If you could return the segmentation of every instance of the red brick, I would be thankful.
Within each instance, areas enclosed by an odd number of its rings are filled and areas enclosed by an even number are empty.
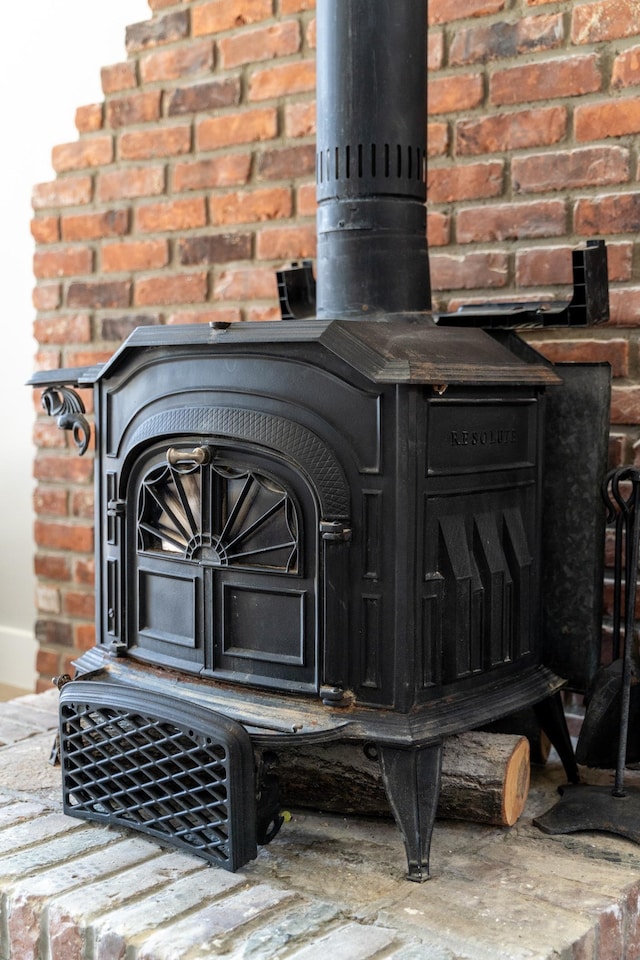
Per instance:
[[[593,141],[610,137],[617,137],[640,132],[640,98],[626,98],[579,105],[575,107],[575,138],[580,142]]]
[[[522,54],[551,49],[560,45],[564,38],[564,23],[562,13],[522,18],[514,21],[503,21],[457,29],[451,40],[448,59],[449,66],[457,66],[472,63],[511,58]]]
[[[35,635],[37,640],[42,644],[46,646],[70,646],[72,641],[72,630],[69,624],[53,620],[38,619],[35,625]]]
[[[625,933],[625,949],[627,957],[640,956],[640,892],[636,883],[627,894],[625,905],[626,926]]]
[[[448,255],[441,252],[430,257],[433,291],[463,289],[492,289],[504,287],[508,280],[508,258],[506,254],[495,252],[490,253],[470,252],[462,256]]]
[[[48,311],[56,309],[61,303],[62,288],[60,284],[54,283],[49,283],[45,284],[39,284],[32,292],[32,303],[35,309],[39,311]]]
[[[147,196],[155,196],[163,193],[165,186],[165,174],[162,166],[146,166],[142,167],[133,167],[105,172],[98,174],[96,191],[99,202],[110,202],[115,200],[130,199]]]
[[[251,167],[251,153],[233,153],[203,160],[188,162],[176,163],[173,169],[173,190],[177,192],[206,189],[217,187],[237,186],[247,183]]]
[[[84,106],[78,107],[75,114],[75,126],[79,133],[94,133],[102,129],[104,117],[103,104],[90,104]]]
[[[95,615],[95,598],[93,593],[84,593],[73,591],[68,591],[63,594],[62,612],[67,616],[87,619]]]
[[[108,125],[115,128],[133,124],[141,124],[157,121],[161,115],[161,91],[155,90],[146,92],[136,93],[129,96],[110,100],[106,107],[106,116]]]
[[[307,144],[264,151],[259,154],[256,161],[256,179],[261,180],[277,180],[304,177],[315,173],[316,153],[314,144]]]
[[[52,677],[58,673],[59,665],[59,654],[54,652],[41,649],[37,651],[36,662],[36,669],[39,673],[48,675]]]
[[[151,159],[155,157],[168,157],[181,155],[189,152],[191,148],[191,128],[188,124],[178,126],[165,126],[143,130],[129,131],[120,135],[118,145],[120,158],[124,160],[130,160]]]
[[[31,221],[31,234],[36,243],[41,244],[49,244],[58,242],[60,236],[59,217],[55,216],[38,218]]]
[[[305,101],[285,104],[284,119],[284,132],[286,137],[303,137],[315,135],[316,129],[316,105],[315,100],[311,101]]]
[[[45,580],[58,580],[63,583],[71,579],[71,571],[68,558],[57,554],[39,553],[34,557],[33,567],[35,575]]]
[[[59,429],[55,420],[48,419],[46,420],[39,420],[34,424],[32,433],[34,445],[42,449],[53,449],[60,450],[66,448],[66,438],[63,431]],[[56,367],[61,366],[57,362]]]
[[[446,203],[464,200],[501,196],[504,188],[504,160],[442,167],[427,167],[427,185],[429,203]]]
[[[456,125],[456,150],[459,155],[472,155],[538,147],[557,143],[563,140],[567,133],[568,120],[567,111],[564,106],[553,106],[512,113],[486,116],[479,119],[461,120]]]
[[[196,147],[198,151],[212,150],[236,144],[250,143],[271,139],[277,136],[278,128],[277,112],[275,108],[266,108],[247,110],[239,113],[225,114],[201,120],[196,127]]]
[[[52,151],[52,163],[55,170],[60,173],[104,165],[111,163],[114,156],[113,140],[109,135],[83,139],[79,141],[55,146]]]
[[[87,586],[93,586],[95,582],[95,561],[93,557],[88,558],[81,558],[74,561],[73,566],[73,579],[74,583]]]
[[[314,90],[316,82],[316,69],[314,61],[304,60],[284,63],[262,70],[254,72],[249,81],[249,100],[254,101],[262,101]]]
[[[93,182],[90,176],[67,177],[51,182],[38,184],[32,189],[32,205],[36,210],[89,204],[92,198]]]
[[[216,33],[237,28],[244,25],[261,21],[271,17],[273,10],[272,0],[211,0],[207,3],[192,8],[192,32],[194,36],[199,36]]]
[[[248,321],[253,322],[269,322],[280,321],[282,318],[279,307],[273,306],[263,306],[258,305],[248,307],[246,311]]]
[[[640,192],[629,194],[612,194],[591,198],[584,198],[576,202],[574,214],[574,229],[577,234],[583,236],[591,236],[624,233],[637,234],[640,230]]]
[[[519,249],[516,254],[516,281],[518,286],[522,287],[560,285],[571,285],[573,279],[571,250],[570,246],[556,247],[544,246],[531,249]]]
[[[599,91],[602,87],[602,79],[596,54],[580,57],[565,57],[518,66],[495,72],[491,77],[489,90],[491,103],[498,106],[539,100],[553,100],[562,97],[580,96]]]
[[[263,299],[274,299],[277,295],[277,279],[274,271],[270,268],[251,267],[237,270],[227,270],[220,274],[215,284],[214,293],[215,299],[245,302]]]
[[[101,252],[101,262],[102,270],[107,273],[116,272],[124,272],[148,269],[158,269],[167,265],[169,261],[169,250],[166,240],[133,241],[104,245]]]
[[[449,127],[446,122],[432,122],[427,124],[427,153],[429,158],[445,155],[448,149],[450,140]]]
[[[86,651],[95,646],[96,640],[96,633],[95,626],[92,622],[91,624],[75,624],[73,630],[74,642],[77,649],[81,651]]]
[[[40,344],[51,344],[86,343],[91,341],[91,326],[90,319],[87,314],[58,315],[50,319],[37,319],[34,324],[34,335]]]
[[[70,285],[67,295],[67,305],[71,308],[97,309],[120,308],[128,306],[130,302],[130,284],[125,281],[94,281],[90,282],[75,282]]]
[[[636,0],[598,0],[598,2],[577,4],[572,8],[571,42],[577,44],[595,43],[640,34],[640,10]]]
[[[204,73],[210,73],[214,64],[213,44],[209,41],[202,41],[197,43],[191,43],[187,46],[151,53],[142,57],[139,65],[141,80],[145,84],[184,79]]]
[[[428,70],[433,71],[441,69],[444,64],[444,33],[441,31],[436,31],[432,29],[428,33],[427,62]]]
[[[94,493],[92,488],[88,488],[73,491],[71,495],[70,515],[77,518],[92,519],[94,516]]]
[[[539,238],[565,235],[567,218],[565,201],[558,199],[532,203],[500,204],[465,208],[458,212],[456,218],[456,236],[459,243],[469,243],[473,242],[515,240],[534,237]]]
[[[467,0],[463,3],[458,0],[430,0],[428,11],[428,24],[442,24],[469,17],[476,17],[499,13],[506,7],[506,0]]]
[[[179,261],[182,265],[191,266],[206,264],[218,264],[241,260],[250,259],[252,251],[252,235],[248,233],[211,234],[185,237],[179,240],[177,253]]]
[[[608,243],[607,248],[608,269],[609,279],[612,282],[624,282],[628,283],[632,278],[634,254],[634,244],[631,239],[625,242]]]
[[[280,12],[284,14],[296,13],[308,10],[314,10],[316,5],[315,0],[280,0]]]
[[[70,241],[97,239],[106,237],[121,236],[127,233],[129,229],[129,211],[122,210],[109,210],[98,213],[89,213],[72,216],[68,215],[61,218],[61,230],[63,240]]]
[[[34,273],[37,278],[44,279],[90,273],[92,269],[93,257],[91,249],[85,246],[74,246],[55,250],[36,251],[34,258]]]
[[[614,61],[612,72],[611,84],[614,89],[618,89],[640,84],[640,46],[636,46],[619,53],[616,57]]]
[[[298,187],[296,195],[296,207],[298,215],[302,217],[315,216],[317,211],[316,187],[314,182],[310,184],[304,184]]]
[[[205,308],[201,310],[175,311],[168,316],[166,321],[167,325],[176,325],[200,323],[210,324],[239,322],[242,320],[241,311],[237,308],[223,307],[225,308]]]
[[[48,548],[81,552],[90,552],[93,548],[93,527],[76,524],[66,524],[40,521],[36,520],[34,526],[35,541],[38,546]]]
[[[627,285],[622,288],[611,288],[609,295],[611,316],[609,326],[630,327],[637,327],[640,314],[640,288]]]
[[[309,49],[315,50],[317,45],[317,22],[314,17],[309,23],[306,34],[306,39]]]
[[[136,282],[134,293],[134,304],[139,306],[150,305],[166,305],[176,303],[198,303],[206,300],[208,283],[206,273],[190,273],[141,279]]]
[[[295,260],[313,258],[316,253],[316,229],[315,224],[311,226],[289,226],[266,228],[259,231],[256,238],[256,255],[259,260]]]
[[[619,146],[609,147],[589,147],[513,158],[511,168],[511,176],[513,188],[516,192],[546,192],[551,190],[562,191],[588,186],[601,187],[610,184],[627,182],[630,178],[630,153],[627,148]]]
[[[206,225],[207,219],[205,197],[194,197],[189,199],[169,200],[138,207],[135,214],[136,231],[143,233],[177,231],[182,231],[201,227]]]
[[[101,70],[101,84],[103,93],[106,95],[132,89],[137,86],[137,80],[136,65],[135,61],[127,61],[104,67]]]
[[[278,187],[216,195],[212,195],[209,201],[211,222],[216,225],[258,222],[289,217],[292,212],[292,198],[290,188]]]
[[[584,339],[586,340],[577,340],[536,341],[534,347],[553,363],[573,362],[582,363],[610,363],[613,377],[627,377],[629,368],[629,346],[628,341],[620,339],[615,340],[611,339],[605,340]]]
[[[241,85],[239,76],[181,87],[171,92],[167,98],[167,116],[178,116],[192,113],[216,110],[240,104],[241,95]]]
[[[218,40],[218,52],[222,69],[228,69],[241,65],[293,54],[299,51],[301,44],[300,26],[297,20],[288,20],[270,26],[252,30],[244,30],[237,34]]]
[[[484,95],[484,82],[481,74],[465,74],[442,77],[433,77],[429,80],[428,89],[428,112],[430,116],[446,113],[467,111],[476,108],[482,103]]]
[[[34,512],[42,516],[49,516],[66,517],[68,514],[68,492],[64,489],[39,486],[35,489],[33,496],[33,504]]]
[[[98,364],[102,364],[109,360],[113,351],[90,349],[82,350],[78,350],[68,354],[69,366],[94,366]],[[83,398],[86,397],[85,402],[88,412],[90,409],[90,402],[92,398],[92,392],[83,393]],[[129,283],[125,285],[129,288]]]
[[[126,29],[125,41],[127,52],[130,55],[149,48],[186,39],[189,34],[189,14],[185,9],[162,16],[155,17],[150,20],[129,25]]]
[[[451,241],[451,216],[447,214],[435,212],[429,212],[427,218],[427,233],[428,243],[430,247],[439,246],[447,246]]]

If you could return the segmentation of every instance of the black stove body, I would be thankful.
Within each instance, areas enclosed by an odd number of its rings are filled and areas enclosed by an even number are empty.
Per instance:
[[[37,375],[30,382],[44,388],[47,406],[84,446],[89,427],[77,402],[76,388],[93,388],[96,420],[96,532],[98,645],[78,661],[76,678],[61,685],[61,753],[65,810],[72,815],[133,827],[234,870],[249,860],[279,827],[279,803],[268,756],[284,746],[338,741],[360,743],[380,766],[387,794],[404,840],[411,879],[426,880],[444,738],[535,704],[572,777],[574,766],[558,695],[564,682],[542,662],[541,551],[545,390],[560,381],[554,369],[507,328],[517,322],[592,322],[606,319],[606,260],[599,244],[576,255],[577,289],[571,304],[546,310],[532,305],[435,317],[431,316],[424,198],[426,35],[426,0],[318,0],[318,303],[307,266],[280,274],[283,322],[138,329],[102,369],[60,370]]]

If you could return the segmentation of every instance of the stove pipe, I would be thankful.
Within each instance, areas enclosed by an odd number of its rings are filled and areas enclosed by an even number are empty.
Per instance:
[[[427,98],[427,0],[317,0],[317,166],[316,170],[318,209],[317,309],[318,317],[363,319],[382,314],[431,311],[431,296],[426,233],[425,174]]]

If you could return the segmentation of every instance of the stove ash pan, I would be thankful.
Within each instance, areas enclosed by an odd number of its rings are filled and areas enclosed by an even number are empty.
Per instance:
[[[176,843],[200,852],[176,807],[191,826],[202,815],[189,805],[202,792],[173,750],[207,761],[206,735],[224,754],[217,791],[237,761],[224,720],[234,728],[233,744],[248,737],[256,757],[251,777],[244,746],[240,779],[254,796],[253,820],[241,814],[252,840],[238,839],[234,810],[247,807],[245,791],[229,790],[230,821],[219,858],[204,843],[201,854],[232,870],[252,856],[257,838],[270,839],[279,823],[279,805],[264,757],[286,744],[341,740],[368,744],[380,763],[392,808],[404,834],[411,879],[426,879],[443,738],[535,703],[553,704],[563,682],[541,663],[540,608],[541,452],[545,388],[558,379],[534,352],[480,330],[440,330],[410,317],[386,321],[306,321],[225,328],[140,328],[102,370],[57,371],[59,386],[48,386],[47,405],[58,412],[75,388],[93,385],[97,423],[96,518],[99,644],[77,662],[78,677],[61,689],[61,737],[65,807],[72,815],[136,826],[163,840],[175,829]],[[115,763],[118,755],[135,756],[134,767],[162,763],[175,772],[154,786]],[[83,413],[69,409],[60,415],[82,442]],[[556,743],[565,733],[550,707],[543,720]],[[484,359],[482,364],[461,359],[460,343]]]

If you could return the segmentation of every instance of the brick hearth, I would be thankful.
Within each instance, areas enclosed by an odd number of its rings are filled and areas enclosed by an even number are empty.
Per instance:
[[[267,960],[425,960],[634,960],[640,956],[640,847],[617,837],[584,833],[566,837],[546,837],[532,823],[532,817],[553,805],[563,772],[555,763],[534,770],[528,805],[518,824],[510,829],[441,821],[436,824],[432,853],[435,876],[420,886],[404,880],[404,852],[394,823],[296,812],[275,841],[241,872],[233,875],[138,836],[72,819],[61,814],[60,768],[48,764],[57,718],[57,690],[0,703],[0,957],[16,960],[189,960],[212,958]]]

